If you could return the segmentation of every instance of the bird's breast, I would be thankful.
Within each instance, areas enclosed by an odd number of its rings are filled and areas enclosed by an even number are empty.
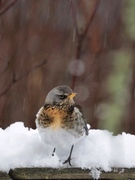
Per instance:
[[[58,129],[61,128],[62,124],[63,117],[65,116],[65,112],[59,109],[55,108],[56,109],[50,109],[46,110],[47,115],[52,119],[52,121],[50,125],[50,128],[54,129]]]

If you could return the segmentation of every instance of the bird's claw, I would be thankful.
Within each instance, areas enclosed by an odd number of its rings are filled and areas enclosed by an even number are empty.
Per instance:
[[[63,164],[69,163],[70,166],[72,166],[71,163],[71,158],[69,156],[68,159],[63,162]]]

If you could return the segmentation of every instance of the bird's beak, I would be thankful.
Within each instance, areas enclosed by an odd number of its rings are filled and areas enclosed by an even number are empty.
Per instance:
[[[68,97],[70,100],[74,98],[72,97],[75,97],[77,94],[78,93],[73,93],[68,96]]]

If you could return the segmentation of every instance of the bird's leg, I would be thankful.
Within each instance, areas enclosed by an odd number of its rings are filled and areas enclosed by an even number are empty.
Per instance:
[[[72,145],[71,148],[69,156],[67,159],[67,160],[64,161],[63,164],[69,163],[70,166],[72,166],[71,163],[71,157],[74,145]]]
[[[55,147],[52,153],[52,155],[53,157],[56,149]]]

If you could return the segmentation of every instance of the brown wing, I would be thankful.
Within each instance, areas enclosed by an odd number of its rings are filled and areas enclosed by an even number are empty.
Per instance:
[[[52,120],[52,118],[48,116],[48,114],[46,112],[46,107],[41,107],[43,108],[40,108],[39,112],[38,110],[36,121],[37,119],[38,124],[46,128],[47,127],[51,124]]]

